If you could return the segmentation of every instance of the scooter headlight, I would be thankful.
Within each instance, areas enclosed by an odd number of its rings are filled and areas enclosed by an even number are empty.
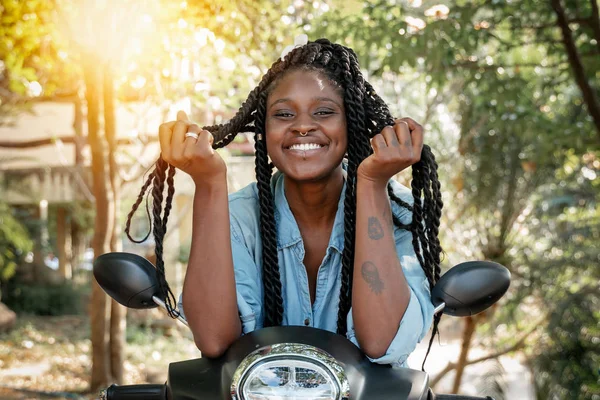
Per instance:
[[[349,385],[344,370],[336,360],[324,351],[309,345],[284,343],[258,349],[246,357],[238,367],[234,375],[231,391],[232,399],[239,400],[282,400],[287,399],[344,400],[349,398]]]
[[[303,399],[334,400],[338,399],[339,388],[335,381],[327,371],[319,365],[301,360],[273,360],[257,365],[250,371],[242,387],[242,397],[247,400],[280,399]]]

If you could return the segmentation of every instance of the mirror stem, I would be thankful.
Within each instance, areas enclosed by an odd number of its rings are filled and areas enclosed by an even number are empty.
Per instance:
[[[156,304],[160,307],[167,311],[168,311],[166,304],[159,298],[157,296],[153,296],[152,298],[155,303]],[[177,319],[185,325],[189,327],[187,320],[183,317],[182,317],[180,313],[178,313]]]
[[[434,315],[436,315],[440,313],[445,308],[446,304],[447,303],[443,302],[436,307],[435,307],[434,311]]]

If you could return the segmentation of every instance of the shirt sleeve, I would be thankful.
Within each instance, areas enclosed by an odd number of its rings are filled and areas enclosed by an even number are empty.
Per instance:
[[[403,316],[396,334],[385,354],[378,359],[368,358],[373,362],[381,364],[389,364],[395,367],[407,367],[406,361],[409,355],[428,332],[433,320],[434,307],[432,303],[428,281],[417,259],[412,242],[412,232],[395,228],[396,248],[400,263],[410,289],[410,299],[406,310]],[[347,338],[358,346],[353,322],[351,309],[347,318]]]
[[[231,232],[232,232],[231,239],[233,261],[236,284],[237,300],[238,309],[242,326],[242,333],[245,334],[258,329],[262,328],[262,289],[261,278],[255,261],[245,245],[241,243],[232,225]]]

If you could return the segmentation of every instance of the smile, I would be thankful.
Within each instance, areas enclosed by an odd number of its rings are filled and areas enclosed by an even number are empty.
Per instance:
[[[306,151],[319,149],[326,146],[314,143],[304,143],[302,144],[295,144],[288,147],[289,150]]]

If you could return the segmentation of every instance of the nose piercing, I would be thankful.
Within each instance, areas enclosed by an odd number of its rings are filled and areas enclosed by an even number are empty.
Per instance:
[[[304,137],[307,136],[308,132],[301,132],[299,131],[300,136]]]

